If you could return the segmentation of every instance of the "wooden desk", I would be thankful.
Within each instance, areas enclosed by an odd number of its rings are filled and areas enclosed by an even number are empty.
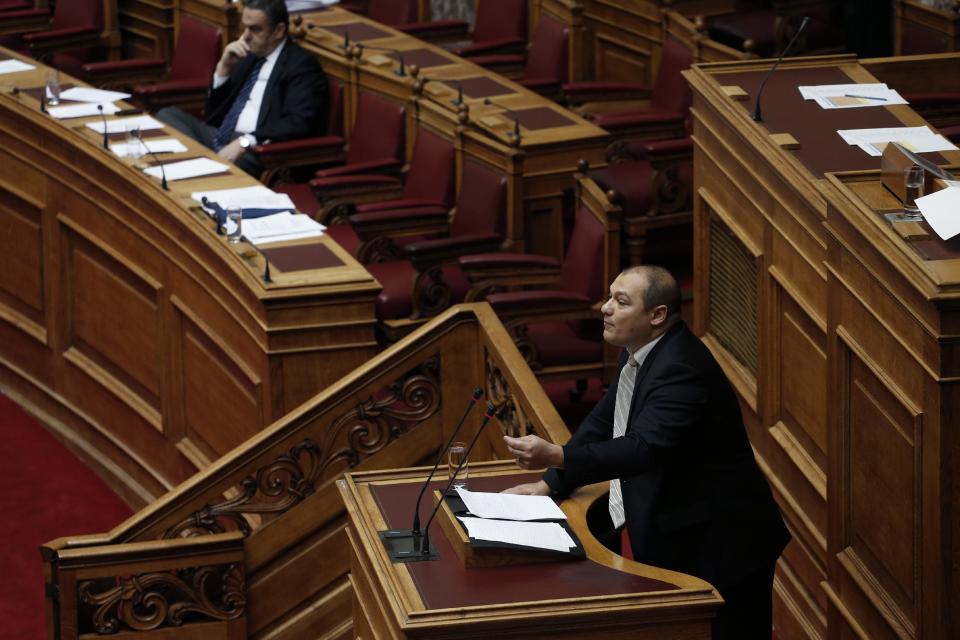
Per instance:
[[[942,533],[957,524],[950,497],[939,492],[954,474],[950,452],[956,450],[944,411],[953,403],[952,345],[957,333],[950,314],[956,292],[953,261],[923,261],[877,220],[839,195],[831,171],[878,171],[880,161],[843,142],[836,129],[924,124],[909,106],[827,111],[801,99],[796,85],[877,81],[854,58],[837,56],[789,60],[772,76],[764,95],[762,124],[751,120],[752,98],[769,63],[722,63],[698,66],[686,74],[694,90],[695,192],[695,328],[713,350],[739,393],[750,438],[795,538],[784,554],[775,584],[775,618],[781,638],[907,637],[942,638],[958,636],[957,620],[943,613],[946,603],[957,597],[956,553]],[[791,133],[801,145],[795,151],[779,147],[771,133]],[[738,104],[726,97],[723,86],[740,86],[752,97]],[[952,163],[960,161],[958,151],[942,154]]]
[[[516,566],[464,569],[436,520],[431,527],[431,540],[441,557],[435,561],[406,564],[392,564],[376,532],[385,528],[406,527],[424,477],[421,470],[348,473],[338,485],[350,518],[347,532],[352,550],[351,581],[354,588],[354,635],[359,638],[442,638],[455,634],[459,638],[487,638],[494,636],[533,638],[595,638],[600,625],[608,638],[709,639],[711,619],[722,600],[710,585],[696,578],[632,562],[608,551],[591,534],[586,523],[586,511],[606,493],[600,485],[589,486],[561,505],[587,552],[587,560]],[[511,462],[473,464],[469,483],[473,490],[496,491],[540,475],[519,472]],[[432,505],[425,499],[421,505],[421,519],[425,524]],[[438,490],[445,482],[432,482]]]
[[[374,301],[380,287],[364,269],[328,238],[299,244],[300,248],[272,249],[273,283],[263,282],[264,260],[245,244],[228,245],[190,198],[190,192],[257,184],[235,167],[223,175],[170,183],[170,192],[162,191],[157,181],[101,147],[101,136],[82,125],[91,118],[59,121],[39,111],[39,101],[23,89],[42,86],[47,71],[42,69],[0,76],[0,386],[45,422],[106,477],[134,505],[144,505],[227,452],[375,354]],[[185,157],[213,154],[189,140]]]

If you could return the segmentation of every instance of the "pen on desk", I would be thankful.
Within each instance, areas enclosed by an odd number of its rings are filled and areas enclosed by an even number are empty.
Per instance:
[[[878,97],[872,96],[858,95],[850,94],[844,94],[844,97],[853,98],[881,101],[885,102],[888,100],[885,98]]]

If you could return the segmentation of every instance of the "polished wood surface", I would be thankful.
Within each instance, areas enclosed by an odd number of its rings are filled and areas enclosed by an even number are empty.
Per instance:
[[[335,483],[343,472],[400,468],[431,463],[457,424],[476,386],[484,390],[483,402],[493,402],[500,416],[489,424],[471,457],[475,461],[508,458],[501,435],[537,434],[552,442],[565,442],[570,434],[489,305],[476,303],[453,308],[331,384],[312,398],[108,532],[60,539],[44,544],[49,618],[59,620],[59,638],[74,638],[93,631],[98,623],[95,608],[70,605],[87,601],[78,593],[76,568],[97,566],[95,594],[103,592],[102,581],[109,580],[124,588],[105,603],[105,616],[118,617],[118,631],[143,628],[175,638],[227,638],[227,629],[209,624],[224,617],[246,627],[246,638],[340,639],[355,638],[351,615],[350,548],[345,529],[346,513]],[[127,608],[137,596],[136,584],[150,586],[180,566],[185,553],[197,552],[197,567],[223,567],[225,563],[205,558],[235,548],[236,541],[216,534],[240,534],[242,546],[242,575],[231,575],[229,600],[222,590],[214,590],[202,614],[175,625],[165,616],[174,604],[192,602],[188,593],[164,593],[157,603],[164,613],[151,619],[145,628],[136,616],[144,611]],[[466,435],[478,429],[482,413],[475,409],[463,425]],[[187,545],[170,549],[173,540]]]
[[[718,358],[739,393],[749,436],[794,537],[781,560],[775,584],[775,620],[780,638],[944,638],[958,635],[955,616],[944,613],[957,596],[956,549],[946,531],[956,531],[952,488],[954,440],[945,411],[954,403],[952,355],[956,332],[951,316],[959,274],[955,259],[920,260],[877,213],[855,203],[858,197],[880,198],[888,210],[898,208],[878,185],[880,160],[845,145],[835,131],[846,121],[916,126],[924,122],[907,104],[844,115],[799,104],[798,80],[820,78],[823,83],[877,81],[851,56],[789,60],[771,79],[764,97],[765,123],[751,120],[752,96],[769,63],[740,62],[702,65],[687,73],[695,94],[695,328]],[[831,173],[842,170],[875,177],[871,187],[846,185],[846,194]],[[778,146],[774,133],[791,133],[801,143],[796,150]],[[740,86],[751,98],[737,103],[727,96],[730,86]],[[947,161],[960,162],[959,152],[944,152]]]
[[[649,590],[608,594],[599,585],[583,587],[578,597],[557,597],[536,576],[557,569],[558,565],[537,565],[525,571],[516,571],[514,567],[462,568],[457,557],[450,558],[453,571],[475,576],[464,577],[468,593],[470,582],[478,585],[484,573],[504,576],[502,580],[527,581],[528,585],[512,583],[511,588],[526,591],[524,600],[494,604],[464,603],[454,607],[432,608],[424,597],[428,575],[412,564],[392,564],[376,532],[388,527],[372,489],[377,485],[420,485],[426,477],[421,469],[396,471],[349,473],[337,484],[349,512],[348,535],[352,550],[351,581],[354,586],[354,628],[358,638],[440,638],[455,633],[458,638],[488,638],[495,635],[529,638],[594,638],[600,625],[606,638],[709,639],[711,618],[721,601],[716,591],[708,584],[696,578],[626,560],[603,547],[587,527],[587,510],[605,497],[606,487],[599,485],[586,486],[561,504],[570,525],[586,549],[587,559],[579,562],[598,564],[625,573],[661,581],[665,590],[652,586]],[[523,478],[512,461],[471,465],[471,482],[475,484],[499,476]],[[435,541],[441,554],[453,554],[453,550],[443,540]],[[431,529],[432,539],[444,535],[437,522]]]
[[[896,55],[906,55],[926,53],[952,52],[960,50],[960,15],[955,11],[934,8],[918,0],[896,0],[895,11],[895,28],[894,51]]]
[[[102,137],[83,125],[100,118],[57,120],[40,111],[38,100],[26,90],[43,85],[46,69],[0,76],[0,333],[0,382],[6,392],[44,420],[134,505],[144,505],[235,447],[376,353],[373,306],[380,285],[355,261],[327,237],[302,243],[329,257],[332,266],[313,268],[272,267],[272,282],[263,282],[263,257],[246,243],[231,246],[189,197],[194,191],[253,185],[254,181],[234,167],[222,175],[171,182],[168,193],[129,160],[120,159],[102,147]],[[187,152],[164,159],[215,155],[186,139]]]

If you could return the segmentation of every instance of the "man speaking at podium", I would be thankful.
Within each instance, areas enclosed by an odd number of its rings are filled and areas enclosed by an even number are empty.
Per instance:
[[[300,138],[317,133],[325,119],[327,103],[327,81],[319,63],[308,53],[287,38],[289,14],[283,0],[246,0],[241,16],[244,31],[240,37],[226,46],[216,67],[206,108],[207,122],[202,122],[179,108],[167,107],[157,112],[157,118],[217,152],[220,157],[235,164],[257,178],[264,168],[250,148],[256,144]]]
[[[615,527],[625,526],[635,560],[699,577],[716,586],[725,602],[713,624],[714,640],[770,640],[772,623],[772,585],[775,562],[790,538],[767,484],[754,459],[734,391],[712,354],[680,319],[680,290],[674,278],[661,267],[642,266],[624,270],[610,286],[610,296],[602,308],[605,341],[624,350],[618,377],[566,445],[558,446],[535,436],[504,439],[521,468],[551,467],[540,481],[514,487],[507,492],[565,496],[579,486],[610,480],[610,514]]]

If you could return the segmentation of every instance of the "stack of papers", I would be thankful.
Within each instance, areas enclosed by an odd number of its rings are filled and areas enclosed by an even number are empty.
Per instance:
[[[908,103],[896,90],[890,89],[883,83],[863,83],[859,84],[849,84],[806,86],[798,87],[804,100],[813,100],[824,109],[838,109],[895,105]]]
[[[154,153],[173,153],[186,151],[187,147],[178,140],[174,138],[162,138],[158,139],[138,140],[137,142],[141,148],[140,155],[146,155],[148,151]],[[110,145],[110,150],[119,157],[127,157],[129,154],[129,146],[127,142],[123,142]]]
[[[4,74],[21,72],[31,70],[35,68],[35,66],[15,59],[0,60],[0,74]]]
[[[138,128],[142,131],[154,129],[160,129],[164,127],[163,123],[148,115],[123,118],[107,121],[107,133],[116,133],[125,132],[129,129]],[[86,122],[86,126],[101,134],[104,134],[104,125],[102,121]]]
[[[918,153],[951,150],[957,150],[957,147],[944,137],[934,132],[924,125],[917,127],[898,127],[867,129],[839,130],[838,134],[850,145],[858,146],[871,156],[881,156],[884,148],[888,142],[898,142],[909,150]]]
[[[146,174],[160,179],[165,175],[168,182],[177,180],[186,179],[225,172],[229,171],[229,166],[204,157],[175,162],[165,163],[163,167],[153,166],[143,170]]]
[[[205,197],[208,201],[217,203],[223,208],[236,207],[254,209],[295,209],[295,205],[287,194],[277,193],[262,185],[249,187],[195,192],[190,195],[194,201],[201,202]]]
[[[263,244],[321,236],[326,227],[304,214],[294,214],[289,211],[276,214],[242,221],[242,233],[245,239],[252,244],[258,246]],[[227,219],[227,227],[226,232],[230,233],[231,220]]]
[[[960,187],[960,183],[951,181],[949,187],[916,199],[916,204],[927,223],[944,241],[960,234]]]
[[[65,105],[47,108],[49,115],[58,119],[65,119],[100,115],[102,107],[102,113],[106,115],[111,115],[121,110],[118,106],[112,103],[99,104],[82,102],[84,103]],[[102,122],[100,131],[102,134]]]
[[[469,491],[463,488],[457,488],[458,494],[473,517],[458,517],[467,529],[468,535],[475,539],[557,551],[567,553],[578,545],[558,522],[532,522],[536,520],[565,520],[566,516],[553,500],[545,496],[530,496]]]
[[[122,92],[99,89],[87,87],[73,87],[60,93],[60,98],[64,100],[87,103],[102,104],[110,103],[119,100],[124,100],[131,97],[131,94]],[[47,89],[47,97],[50,95],[49,89]]]

